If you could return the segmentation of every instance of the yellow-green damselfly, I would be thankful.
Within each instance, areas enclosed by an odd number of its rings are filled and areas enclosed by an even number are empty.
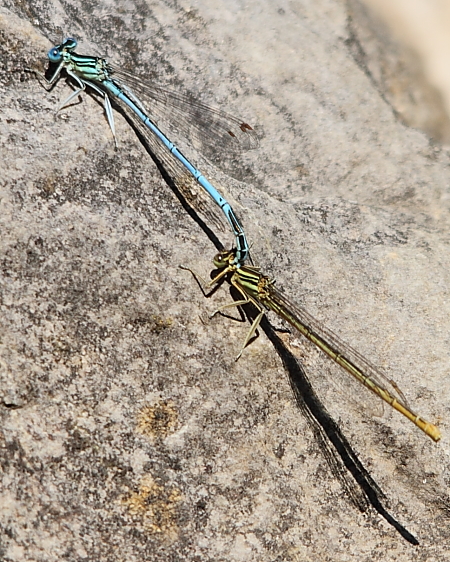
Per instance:
[[[262,274],[259,267],[243,265],[239,268],[234,264],[235,256],[235,250],[224,250],[216,255],[214,259],[214,266],[221,271],[208,285],[213,286],[227,276],[230,283],[244,298],[224,306],[214,312],[212,316],[221,311],[228,308],[252,303],[259,312],[253,322],[244,342],[242,349],[237,358],[238,359],[256,331],[267,308],[276,313],[362,384],[407,418],[436,442],[440,440],[441,433],[438,427],[422,418],[410,409],[403,397],[395,396],[393,391],[387,390],[381,381],[386,379],[380,370],[306,311],[293,303],[274,286],[274,280]]]

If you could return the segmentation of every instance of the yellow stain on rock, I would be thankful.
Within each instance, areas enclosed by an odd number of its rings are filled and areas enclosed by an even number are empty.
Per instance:
[[[126,506],[130,515],[135,519],[141,522],[144,529],[153,533],[160,533],[173,540],[176,538],[178,531],[177,521],[178,505],[182,498],[182,494],[180,490],[176,488],[169,488],[163,485],[157,484],[151,474],[143,475],[137,492],[132,492],[128,495],[122,497],[120,501],[121,505]]]
[[[178,416],[175,404],[172,400],[164,400],[152,405],[145,406],[140,412],[138,416],[138,420],[136,430],[146,437],[162,439],[175,430],[178,422]]]

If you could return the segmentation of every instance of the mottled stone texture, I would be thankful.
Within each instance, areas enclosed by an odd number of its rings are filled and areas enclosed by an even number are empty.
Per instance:
[[[448,558],[450,529],[448,520],[449,344],[450,308],[449,285],[449,151],[400,119],[388,94],[389,76],[377,81],[371,57],[378,34],[367,35],[367,23],[353,3],[330,0],[224,2],[3,0],[0,10],[0,453],[0,559],[10,562],[223,561],[442,561]],[[262,140],[258,149],[238,157],[216,153],[210,162],[177,141],[232,203],[247,229],[255,262],[277,279],[277,286],[388,372],[417,411],[440,426],[445,437],[437,446],[401,416],[386,409],[270,314],[280,338],[303,366],[316,391],[383,494],[382,501],[391,516],[420,540],[413,548],[377,511],[358,502],[361,492],[344,465],[296,404],[282,360],[263,330],[238,362],[234,361],[249,325],[218,315],[209,321],[208,314],[231,298],[226,285],[207,301],[183,263],[208,278],[216,248],[211,231],[189,215],[165,181],[125,120],[116,112],[117,151],[100,104],[86,93],[55,116],[55,108],[72,91],[64,79],[49,93],[26,68],[44,69],[47,50],[65,35],[76,36],[80,52],[97,54],[175,90],[190,91],[206,103],[224,108],[255,125]],[[205,223],[226,247],[233,236],[211,224]]]

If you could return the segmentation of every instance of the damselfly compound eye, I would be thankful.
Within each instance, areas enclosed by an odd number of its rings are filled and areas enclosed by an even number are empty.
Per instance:
[[[75,49],[77,46],[77,40],[71,37],[69,37],[65,39],[62,46],[66,49],[71,51]]]
[[[62,57],[62,55],[60,49],[57,47],[53,47],[48,53],[48,58],[50,61],[51,62],[55,63],[60,61]]]

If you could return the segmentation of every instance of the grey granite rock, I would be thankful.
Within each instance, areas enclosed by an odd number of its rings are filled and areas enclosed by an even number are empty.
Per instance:
[[[3,1],[0,10],[0,322],[0,408],[1,420],[0,559],[7,561],[246,561],[445,560],[448,552],[449,310],[449,152],[421,132],[403,124],[370,75],[371,65],[357,54],[359,25],[355,5],[331,0],[292,2],[109,2]],[[323,321],[394,378],[416,410],[441,426],[444,437],[437,446],[400,415],[382,408],[356,384],[269,314],[288,350],[294,351],[324,404],[383,493],[382,501],[390,515],[420,540],[414,548],[371,506],[358,510],[359,489],[339,459],[317,439],[317,432],[297,406],[281,359],[263,331],[238,362],[233,361],[249,326],[218,316],[209,321],[207,314],[231,298],[225,286],[207,301],[190,274],[178,268],[183,263],[208,276],[216,249],[206,231],[186,213],[123,118],[117,114],[117,151],[100,105],[88,94],[55,116],[55,108],[71,91],[63,79],[48,93],[25,67],[44,69],[47,50],[64,35],[77,36],[80,52],[100,55],[174,89],[191,92],[207,103],[225,108],[257,126],[261,147],[237,159],[219,156],[210,164],[193,152],[192,157],[231,201],[246,226],[254,259],[285,293]],[[233,242],[230,233],[216,232],[224,246]]]

